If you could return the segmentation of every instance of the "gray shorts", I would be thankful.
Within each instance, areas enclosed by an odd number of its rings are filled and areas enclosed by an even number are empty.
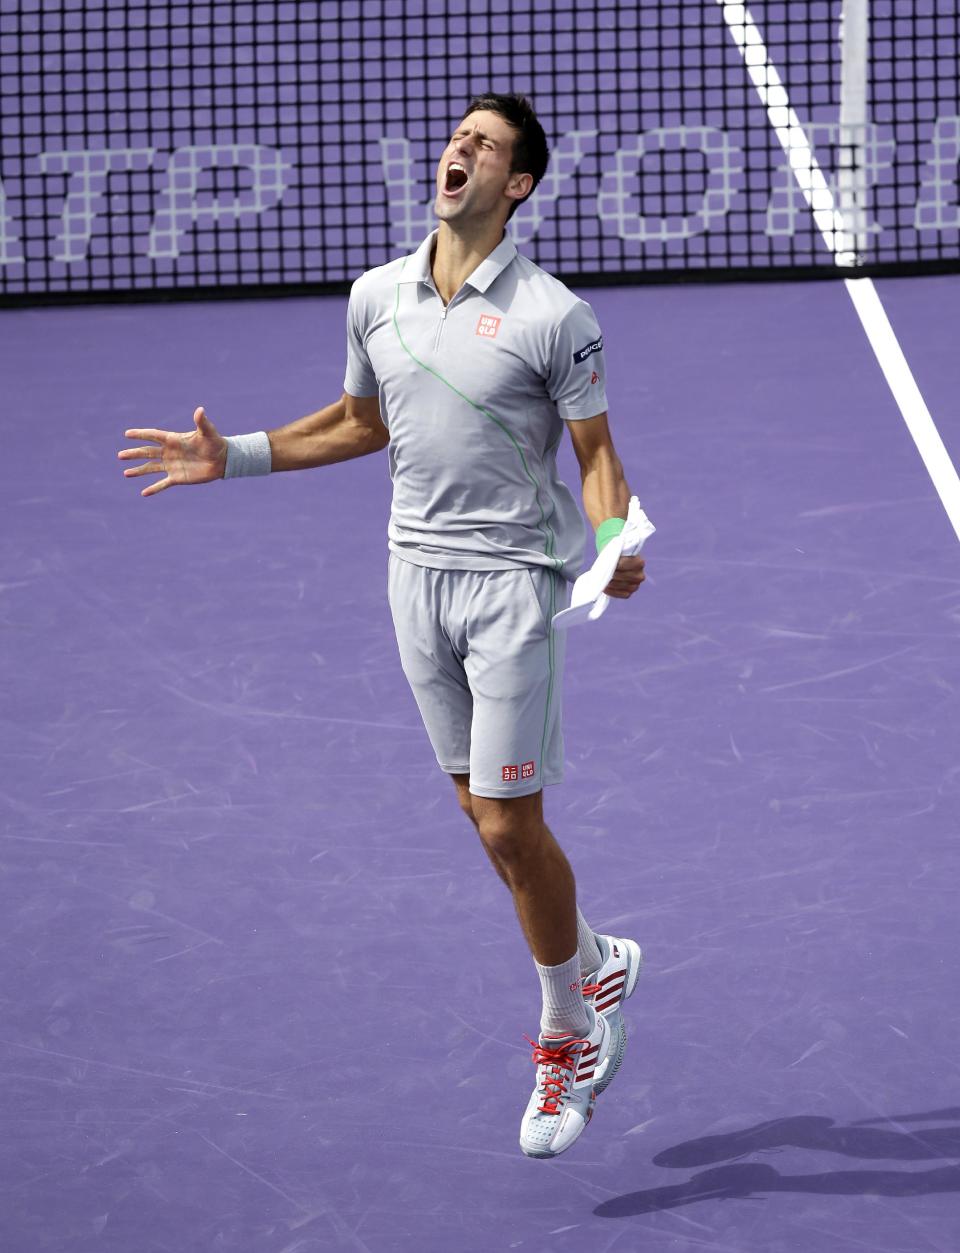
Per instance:
[[[562,781],[561,682],[565,633],[550,630],[551,615],[569,604],[570,586],[562,576],[544,567],[522,567],[493,571],[449,570],[415,565],[390,553],[388,590],[401,661],[442,771],[470,775],[470,792],[485,797],[523,796]]]

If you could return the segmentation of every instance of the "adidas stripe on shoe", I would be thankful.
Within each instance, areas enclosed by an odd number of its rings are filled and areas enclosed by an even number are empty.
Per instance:
[[[601,966],[584,980],[583,993],[586,1002],[598,1015],[607,1019],[610,1027],[610,1042],[607,1054],[598,1072],[595,1087],[597,1095],[605,1090],[616,1074],[623,1060],[627,1039],[626,1027],[621,1010],[622,1003],[632,995],[635,989],[642,965],[642,952],[638,944],[632,940],[597,933],[596,938],[602,957]]]

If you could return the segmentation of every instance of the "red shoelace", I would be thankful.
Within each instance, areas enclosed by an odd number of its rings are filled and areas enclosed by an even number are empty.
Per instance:
[[[564,1041],[555,1048],[551,1048],[529,1038],[525,1037],[533,1047],[532,1059],[539,1068],[542,1064],[546,1069],[541,1082],[543,1090],[543,1097],[537,1111],[548,1114],[559,1114],[559,1101],[566,1095],[567,1087],[575,1069],[579,1047],[587,1044],[587,1040],[579,1039]]]

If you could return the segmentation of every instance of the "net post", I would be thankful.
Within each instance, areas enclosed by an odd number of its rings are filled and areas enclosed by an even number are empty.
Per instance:
[[[840,110],[837,184],[840,216],[844,225],[844,240],[837,257],[838,263],[860,264],[864,261],[868,246],[868,217],[867,138],[869,117],[867,57],[869,33],[869,0],[843,0],[840,26],[841,60]]]

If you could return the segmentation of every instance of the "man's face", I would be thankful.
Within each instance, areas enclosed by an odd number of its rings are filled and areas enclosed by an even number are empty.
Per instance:
[[[499,114],[485,110],[478,110],[468,115],[456,128],[440,159],[436,176],[437,193],[434,211],[441,220],[459,222],[488,215],[500,208],[508,208],[510,203],[503,195],[508,185],[522,194],[528,189],[523,181],[531,176],[510,173],[515,136],[515,129]]]

